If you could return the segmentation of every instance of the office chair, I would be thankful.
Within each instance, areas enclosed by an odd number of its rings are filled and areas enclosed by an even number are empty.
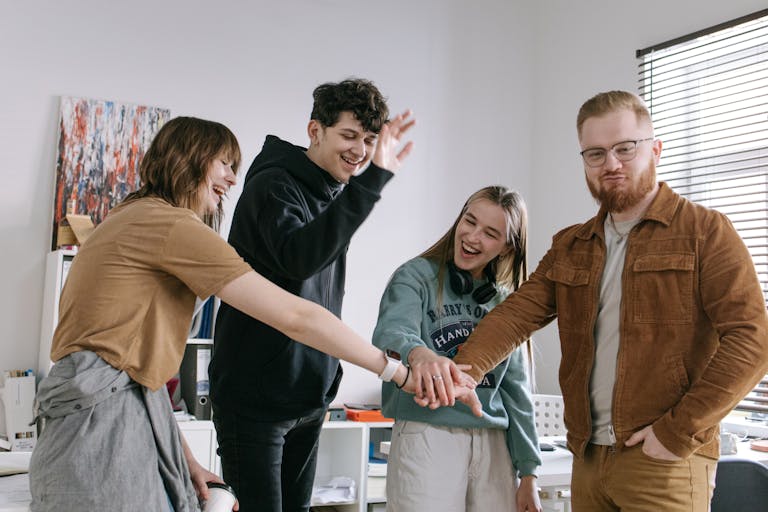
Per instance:
[[[559,395],[532,394],[532,399],[534,407],[535,423],[537,433],[540,437],[545,436],[563,436],[567,433],[563,420],[563,397]]]
[[[756,512],[768,512],[768,467],[758,462],[746,459],[729,458],[720,460],[717,465],[716,481],[711,506],[711,512],[741,511]]]

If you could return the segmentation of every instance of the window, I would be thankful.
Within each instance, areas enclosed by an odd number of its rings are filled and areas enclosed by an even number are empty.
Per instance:
[[[663,156],[657,169],[658,177],[683,196],[726,214],[742,237],[751,253],[765,297],[768,296],[768,9],[763,11],[637,52],[639,63],[639,91],[650,109],[657,137],[664,142]],[[768,419],[768,378],[737,407],[751,412],[757,418]]]

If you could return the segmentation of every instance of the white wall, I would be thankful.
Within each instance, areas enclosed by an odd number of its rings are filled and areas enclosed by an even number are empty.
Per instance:
[[[0,0],[0,174],[4,183],[0,204],[0,237],[5,243],[0,270],[0,323],[6,327],[0,341],[0,369],[36,367],[45,255],[50,246],[58,96],[71,95],[169,107],[172,115],[193,115],[223,122],[239,136],[246,169],[268,132],[303,144],[313,87],[322,82],[354,75],[373,79],[389,98],[393,112],[412,107],[419,119],[413,135],[417,147],[399,175],[386,189],[382,200],[351,242],[344,318],[363,336],[371,336],[380,296],[392,269],[433,242],[448,227],[467,194],[484,185],[501,182],[517,189],[527,198],[531,219],[531,266],[535,266],[557,228],[589,217],[595,209],[584,186],[573,125],[578,106],[593,93],[612,88],[636,88],[635,50],[763,8],[763,0],[732,0],[726,3],[648,0],[644,2],[484,0],[440,0],[371,2],[358,0],[224,1],[220,2],[136,0],[121,10],[93,0],[18,2]],[[541,392],[556,392],[557,344],[554,328],[538,334],[538,381]],[[346,364],[347,375],[338,398],[345,401],[378,401],[378,381]],[[230,213],[240,190],[231,193]]]

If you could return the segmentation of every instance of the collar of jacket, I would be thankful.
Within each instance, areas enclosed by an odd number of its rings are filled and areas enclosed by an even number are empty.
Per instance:
[[[679,207],[682,200],[681,196],[676,193],[664,182],[659,182],[659,190],[656,196],[642,218],[642,221],[648,220],[659,222],[665,226],[669,226]],[[596,216],[585,223],[577,230],[576,237],[585,240],[589,239],[596,236],[602,236],[603,232],[603,226],[608,213],[605,207],[601,206]]]

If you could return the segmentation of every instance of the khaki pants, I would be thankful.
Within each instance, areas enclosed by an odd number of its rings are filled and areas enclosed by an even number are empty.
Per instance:
[[[397,421],[393,427],[387,474],[387,512],[515,512],[516,477],[506,442],[506,431],[499,429],[475,429],[440,427],[412,421]]]
[[[713,491],[717,461],[697,454],[680,461],[664,461],[650,458],[642,452],[642,444],[618,451],[609,446],[588,444],[584,459],[574,458],[571,490],[573,512],[707,512]]]

